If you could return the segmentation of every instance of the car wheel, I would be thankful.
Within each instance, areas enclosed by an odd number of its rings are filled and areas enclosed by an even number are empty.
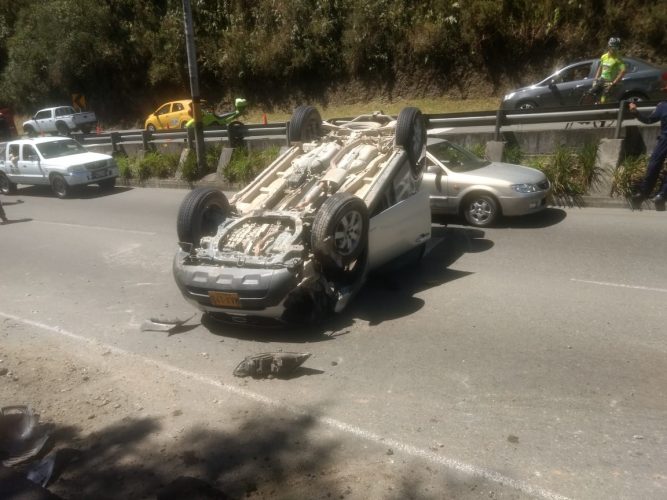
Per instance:
[[[100,189],[104,191],[111,190],[115,187],[116,183],[116,177],[112,177],[114,178],[105,179],[99,182],[98,185]]]
[[[211,236],[216,234],[218,227],[227,217],[230,211],[230,207],[227,197],[218,189],[206,187],[201,187],[195,189],[186,195],[180,206],[177,219],[177,233],[180,242],[186,242],[197,246],[203,236]]]
[[[50,180],[51,187],[53,192],[60,198],[66,198],[70,192],[70,189],[63,176],[57,174],[53,174]]]
[[[92,126],[88,124],[84,125],[83,124],[80,128],[82,133],[87,134],[88,134],[91,132],[92,128]]]
[[[5,195],[14,194],[17,190],[17,185],[11,181],[9,179],[5,174],[0,172],[0,192]]]
[[[535,109],[538,107],[536,103],[532,101],[523,101],[519,103],[518,103],[516,107],[517,109],[522,110],[530,110]]]
[[[401,110],[397,120],[395,141],[396,145],[404,148],[408,154],[409,159],[413,174],[417,177],[421,173],[424,163],[426,147],[426,128],[421,111],[413,107],[408,107]]]
[[[67,136],[70,134],[70,130],[66,123],[62,122],[56,122],[56,127],[58,134],[63,136]]]
[[[474,194],[467,197],[464,203],[464,214],[468,223],[477,227],[486,227],[491,225],[499,214],[498,204],[492,196],[484,194]]]
[[[294,111],[289,123],[289,141],[302,142],[309,142],[322,136],[322,120],[319,112],[312,106],[299,106]]]
[[[336,193],[326,200],[319,209],[313,222],[311,237],[311,242],[314,254],[322,265],[326,274],[330,271],[340,272],[349,269],[367,247],[369,224],[369,217],[367,208],[362,199],[348,193]]]
[[[37,135],[33,127],[32,127],[28,125],[24,127],[24,133],[29,137],[34,137]]]
[[[644,95],[640,93],[632,93],[623,97],[623,99],[629,102],[634,102],[636,103],[648,100],[648,98]]]
[[[244,133],[243,129],[244,125],[241,121],[233,121],[226,125],[228,137],[229,142],[232,147],[239,147],[243,145]]]
[[[186,129],[187,127],[187,125],[188,121],[183,121],[180,126],[181,129]]]
[[[150,132],[155,132],[156,130],[156,129],[155,125],[151,123],[146,126],[146,130]]]

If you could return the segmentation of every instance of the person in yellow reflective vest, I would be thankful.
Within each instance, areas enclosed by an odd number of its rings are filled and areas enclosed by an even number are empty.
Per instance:
[[[605,103],[613,87],[618,84],[626,73],[626,66],[619,52],[621,42],[619,37],[611,37],[608,42],[608,51],[601,56],[592,89],[596,95],[601,95],[598,101],[602,104]]]

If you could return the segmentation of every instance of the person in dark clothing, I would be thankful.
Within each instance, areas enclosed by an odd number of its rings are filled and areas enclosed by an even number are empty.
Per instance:
[[[658,137],[656,145],[649,160],[646,173],[644,178],[639,186],[638,192],[634,193],[632,197],[633,206],[638,206],[651,195],[667,157],[667,101],[660,101],[650,116],[645,116],[638,112],[636,103],[633,102],[629,103],[629,110],[640,122],[648,124],[660,121],[660,133]],[[665,210],[665,204],[667,200],[667,175],[666,175],[658,192],[652,199],[657,210]],[[661,90],[667,94],[667,81],[665,81]]]
[[[8,222],[4,209],[2,206],[2,202],[0,200],[0,220],[1,220],[0,224],[4,224]]]

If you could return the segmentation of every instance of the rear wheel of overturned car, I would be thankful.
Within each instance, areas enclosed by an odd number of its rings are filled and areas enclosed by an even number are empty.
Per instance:
[[[351,272],[355,274],[358,269],[359,258],[365,251],[368,244],[369,218],[368,210],[362,199],[348,193],[336,193],[324,202],[317,213],[313,222],[311,237],[311,243],[313,251],[328,278],[335,279]]]
[[[59,198],[66,198],[70,192],[70,188],[64,178],[64,177],[58,174],[53,174],[50,179],[50,182],[52,190]]]
[[[303,105],[296,108],[293,113],[289,123],[289,142],[310,142],[322,136],[322,120],[319,112],[315,107]]]
[[[0,172],[0,192],[5,195],[14,194],[17,190],[17,185],[11,181],[9,179],[4,173]]]
[[[230,207],[227,197],[218,189],[206,187],[201,187],[195,189],[186,195],[180,206],[177,219],[177,233],[180,242],[190,243],[197,246],[203,236],[211,236],[216,234],[218,227],[228,216]]]
[[[396,145],[404,148],[408,155],[412,171],[415,177],[419,176],[423,168],[426,151],[426,128],[422,114],[419,109],[412,107],[406,107],[401,110],[397,119],[395,141]]]
[[[464,215],[468,223],[477,227],[486,227],[491,225],[495,221],[499,214],[499,210],[497,202],[492,196],[481,193],[474,193],[466,198],[463,205]]]

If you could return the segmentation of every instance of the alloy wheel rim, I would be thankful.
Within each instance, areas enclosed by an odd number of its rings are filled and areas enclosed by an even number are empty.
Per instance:
[[[361,215],[358,211],[351,211],[341,218],[335,228],[334,237],[335,247],[338,253],[344,256],[350,255],[355,251],[359,244],[361,237],[363,226],[363,221]]]

